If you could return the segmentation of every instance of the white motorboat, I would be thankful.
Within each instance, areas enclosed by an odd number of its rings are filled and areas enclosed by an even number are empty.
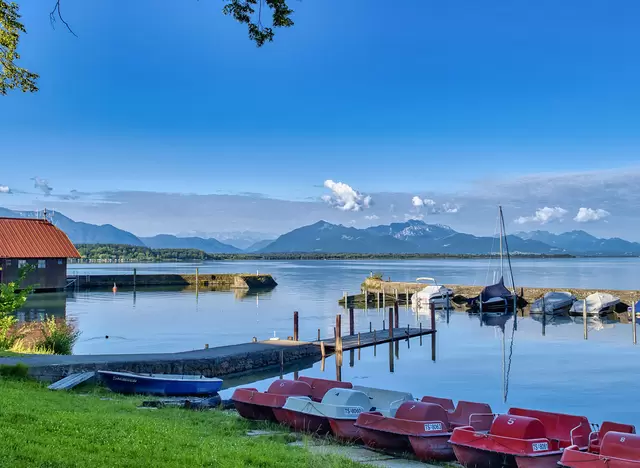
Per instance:
[[[355,386],[351,389],[335,388],[328,391],[320,402],[314,402],[309,397],[295,396],[288,397],[285,404],[281,409],[273,410],[279,422],[288,425],[296,430],[317,433],[325,433],[330,432],[342,439],[354,440],[358,437],[357,430],[353,425],[360,413],[372,411],[376,411],[388,416],[393,416],[402,403],[413,400],[413,396],[409,393],[367,387]]]
[[[451,298],[453,295],[453,290],[437,283],[437,282],[434,278],[426,277],[421,277],[416,279],[416,283],[429,282],[427,286],[411,296],[412,308],[415,309],[428,309],[432,302],[436,308],[446,308],[450,302]]]
[[[617,297],[607,293],[601,293],[597,292],[586,297],[587,315],[597,315],[606,314],[614,311],[616,305],[620,303],[620,299]],[[584,300],[576,300],[572,306],[569,312],[572,315],[583,315],[584,304]]]
[[[545,294],[543,297],[536,300],[531,304],[530,313],[562,314],[568,311],[576,300],[575,296],[569,292],[559,292],[553,291]]]

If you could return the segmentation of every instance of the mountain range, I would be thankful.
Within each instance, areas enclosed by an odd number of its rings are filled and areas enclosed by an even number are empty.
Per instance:
[[[376,226],[360,229],[322,221],[295,229],[273,240],[267,239],[259,240],[243,249],[221,242],[215,238],[183,237],[163,233],[152,237],[138,237],[131,233],[108,224],[98,225],[75,221],[57,212],[47,216],[58,227],[66,233],[74,244],[119,244],[157,248],[192,248],[215,254],[252,253],[297,253],[422,254],[488,254],[499,250],[499,241],[497,237],[472,235],[458,232],[447,226],[436,224],[427,224],[419,220]],[[542,231],[518,232],[507,237],[506,241],[510,252],[516,254],[563,254],[597,256],[640,256],[640,244],[617,238],[604,239],[595,237],[584,231],[575,231],[559,234]],[[13,211],[0,207],[0,217],[19,217],[34,218],[43,216],[40,212],[26,211]]]

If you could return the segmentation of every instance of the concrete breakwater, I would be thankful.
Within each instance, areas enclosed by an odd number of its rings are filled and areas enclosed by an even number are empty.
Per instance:
[[[111,288],[114,284],[118,287],[172,286],[197,286],[203,288],[242,289],[248,290],[257,289],[271,289],[278,285],[271,274],[229,274],[225,273],[189,274],[137,274],[134,269],[134,274],[114,275],[86,275],[68,276],[67,280],[70,286],[81,289],[102,288]]]
[[[387,281],[377,278],[367,278],[362,284],[362,290],[368,292],[367,303],[372,305],[377,299],[377,293],[385,294],[385,302],[389,304],[397,297],[400,302],[404,301],[414,293],[422,289],[427,285],[413,282],[397,282]],[[517,288],[517,293],[530,303],[544,296],[547,292],[556,291],[566,291],[575,295],[577,299],[583,299],[587,296],[596,292],[608,293],[620,298],[621,302],[626,305],[630,305],[640,299],[640,290],[583,289],[575,288],[533,288],[524,286]],[[447,285],[454,291],[454,296],[468,298],[478,296],[484,286]],[[364,303],[364,294],[349,297],[348,303]],[[340,303],[345,303],[342,299]]]
[[[315,362],[322,358],[319,347],[310,343],[289,341],[268,341],[264,342],[250,343],[176,353],[101,355],[26,355],[22,357],[0,358],[0,364],[14,365],[19,362],[27,365],[31,376],[43,381],[56,381],[72,373],[103,370],[120,371],[139,373],[192,374],[208,377],[219,377],[261,371],[271,368],[278,368],[302,362]]]

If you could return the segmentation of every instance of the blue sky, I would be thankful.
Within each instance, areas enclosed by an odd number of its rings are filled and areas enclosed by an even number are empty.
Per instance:
[[[549,172],[575,181],[575,172],[588,174],[584,180],[601,182],[602,171],[619,171],[620,178],[638,170],[640,139],[640,64],[638,60],[640,3],[630,0],[613,2],[577,0],[545,1],[408,0],[392,9],[389,3],[366,0],[307,0],[293,2],[295,27],[277,33],[275,42],[259,49],[246,38],[246,29],[221,13],[222,2],[210,0],[176,2],[167,0],[101,1],[62,0],[63,14],[79,37],[68,34],[60,24],[52,30],[47,2],[19,2],[28,34],[21,41],[22,64],[41,74],[39,94],[13,93],[0,99],[3,114],[0,183],[17,192],[0,206],[52,205],[52,200],[29,199],[19,191],[33,192],[33,176],[47,179],[57,195],[76,190],[85,194],[163,193],[208,195],[260,193],[269,198],[320,203],[325,179],[346,182],[357,191],[372,195],[379,220],[392,211],[376,202],[378,192],[405,194],[400,216],[412,213],[411,196],[418,195],[444,203],[463,197],[466,207],[479,202],[493,209],[497,201],[510,203],[508,194],[490,188]],[[530,217],[545,206],[566,208],[569,219],[579,207],[600,209],[612,199],[576,198],[560,199],[551,193],[537,198],[535,193],[514,206],[513,218]],[[93,222],[110,222],[90,203],[64,204],[68,212]],[[366,223],[364,209],[352,220],[333,205],[336,221]],[[611,216],[638,223],[639,215],[608,210]],[[465,219],[446,218],[447,223],[464,227]],[[602,225],[593,229],[605,235],[612,227]],[[271,227],[282,231],[286,223]]]

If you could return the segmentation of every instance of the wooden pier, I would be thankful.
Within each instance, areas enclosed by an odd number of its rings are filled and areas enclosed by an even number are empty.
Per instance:
[[[394,328],[390,334],[388,330],[377,331],[356,334],[341,337],[342,350],[345,351],[368,347],[389,342],[395,342],[411,338],[434,334],[436,330],[417,328],[406,328]],[[336,338],[313,342],[318,346],[322,346],[321,343],[323,344],[327,352],[335,352],[336,348]]]

